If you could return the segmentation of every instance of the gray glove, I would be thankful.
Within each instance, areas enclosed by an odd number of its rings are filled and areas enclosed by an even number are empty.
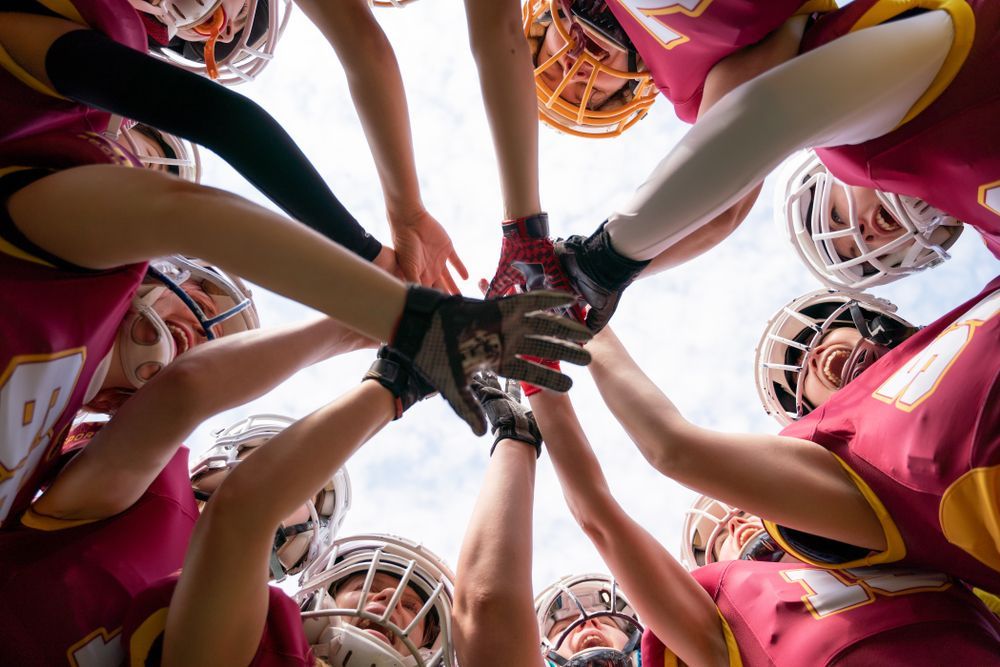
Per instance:
[[[478,436],[486,433],[486,423],[480,407],[468,387],[472,375],[479,370],[488,370],[564,393],[571,387],[571,380],[559,372],[519,357],[526,355],[584,365],[590,362],[590,354],[574,342],[584,342],[592,336],[582,324],[542,311],[574,303],[572,294],[540,291],[483,301],[444,294],[428,288],[410,285],[403,313],[390,346],[412,361],[415,369],[434,386]]]
[[[521,394],[519,384],[508,380],[506,390],[501,389],[497,376],[492,373],[481,373],[474,377],[471,384],[473,393],[485,412],[495,435],[494,442],[490,450],[490,456],[499,442],[504,439],[518,440],[535,446],[539,457],[543,440],[532,412],[520,402]]]

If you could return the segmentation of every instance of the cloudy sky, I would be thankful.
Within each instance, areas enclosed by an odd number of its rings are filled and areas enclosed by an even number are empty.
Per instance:
[[[778,427],[760,408],[752,380],[754,349],[769,315],[794,297],[819,286],[798,261],[773,220],[770,182],[742,228],[718,248],[687,265],[632,285],[614,320],[613,327],[648,374],[695,424],[725,431],[777,432]],[[477,297],[476,278],[491,276],[499,256],[501,205],[496,169],[460,3],[422,1],[401,9],[378,10],[378,15],[395,48],[406,84],[424,204],[444,224],[473,277],[461,289]],[[464,530],[488,460],[489,438],[476,439],[440,398],[417,406],[371,441],[348,465],[355,500],[344,526],[345,532],[389,532],[420,541],[455,567]],[[376,172],[348,92],[342,68],[324,39],[300,12],[293,15],[272,62],[255,82],[238,88],[273,114],[298,142],[345,205],[378,239],[390,239]],[[645,119],[617,140],[581,140],[542,127],[540,141],[543,206],[549,211],[553,236],[590,232],[640,184],[686,129],[662,99]],[[616,496],[627,510],[677,555],[683,516],[695,494],[651,470],[602,403],[585,369],[568,368],[576,383],[571,395]],[[895,303],[904,318],[926,324],[974,294],[997,272],[997,265],[970,228],[953,248],[950,263],[873,291]],[[536,592],[563,574],[606,570],[566,509],[548,457],[539,461],[535,503],[534,566]],[[375,354],[360,351],[307,369],[260,400],[211,419],[189,439],[194,455],[211,444],[211,432],[249,414],[268,412],[302,417],[356,384]],[[312,317],[310,310],[257,287],[256,299],[264,326]],[[206,154],[203,181],[272,206],[223,162]]]

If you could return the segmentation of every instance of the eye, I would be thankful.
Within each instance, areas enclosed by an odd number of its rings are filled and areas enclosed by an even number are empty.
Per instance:
[[[834,207],[831,212],[831,219],[834,224],[842,227],[846,226],[846,222],[844,221],[836,207]]]

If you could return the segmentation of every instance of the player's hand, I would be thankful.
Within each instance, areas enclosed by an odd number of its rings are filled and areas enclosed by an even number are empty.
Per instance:
[[[384,244],[379,253],[372,261],[373,264],[384,271],[400,279],[405,281],[402,271],[398,263],[396,254],[394,249]]]
[[[405,411],[421,400],[436,393],[436,389],[418,372],[414,370],[410,360],[390,347],[384,345],[379,348],[376,359],[364,376],[362,381],[372,380],[377,382],[390,391],[395,399],[396,409],[395,419],[399,419]]]
[[[495,438],[490,451],[491,456],[497,444],[504,439],[514,439],[535,446],[539,456],[541,451],[542,437],[532,412],[521,403],[520,389],[516,381],[507,383],[506,389],[502,389],[496,375],[485,371],[473,377],[471,386],[474,394],[485,412]]]
[[[440,223],[423,208],[406,214],[390,214],[390,226],[397,259],[404,280],[439,289],[451,294],[460,293],[448,266],[448,262],[463,280],[468,279],[468,271],[454,249],[450,237]]]
[[[572,384],[570,378],[556,371],[522,359],[519,355],[529,355],[584,365],[589,363],[590,353],[575,343],[589,340],[590,332],[580,324],[543,311],[573,303],[573,295],[541,291],[484,301],[445,295],[432,289],[410,286],[403,313],[390,345],[414,362],[416,369],[433,384],[461,418],[480,436],[486,432],[484,414],[468,387],[472,374],[482,370],[491,370],[506,377],[526,380],[530,383],[562,392],[567,391]]]
[[[650,262],[638,261],[622,256],[611,245],[610,238],[603,225],[591,237],[575,235],[555,242],[555,252],[573,288],[590,306],[586,319],[587,326],[594,332],[599,332],[610,320],[617,307],[624,290]]]
[[[568,292],[573,292],[572,287],[555,254],[552,241],[548,238],[549,230],[547,213],[541,213],[531,216],[502,223],[503,235],[501,255],[496,272],[486,291],[486,298],[495,298],[519,291],[527,292],[541,289]],[[570,310],[573,317],[582,322],[583,318],[582,308],[574,304]]]

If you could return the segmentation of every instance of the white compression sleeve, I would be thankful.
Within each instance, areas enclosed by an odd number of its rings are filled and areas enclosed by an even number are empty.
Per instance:
[[[788,155],[802,148],[860,143],[892,131],[926,90],[941,69],[952,44],[954,29],[951,19],[945,11],[931,11],[917,16],[860,30],[791,60],[732,90],[705,114],[662,161],[625,207],[610,216],[606,227],[616,250],[631,259],[650,260],[738,201]]]

